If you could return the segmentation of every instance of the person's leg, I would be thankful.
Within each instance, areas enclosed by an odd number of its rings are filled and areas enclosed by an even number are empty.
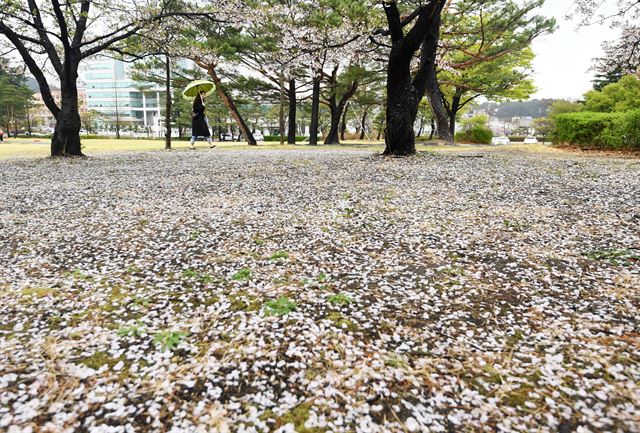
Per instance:
[[[192,150],[195,149],[195,145],[196,137],[194,136],[192,136],[190,142],[190,146]]]
[[[208,139],[207,140],[211,149],[215,148],[217,146],[213,144],[212,137],[210,136],[206,138]]]

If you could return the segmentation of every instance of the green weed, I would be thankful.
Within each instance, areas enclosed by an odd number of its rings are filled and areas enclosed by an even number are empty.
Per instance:
[[[140,323],[135,325],[127,326],[120,327],[117,331],[117,335],[120,337],[128,337],[130,336],[139,337],[145,334],[145,329]]]
[[[162,331],[155,334],[153,338],[153,343],[161,347],[165,351],[167,350],[172,351],[177,348],[177,347],[182,340],[188,336],[188,333],[172,331]]]
[[[263,308],[267,316],[283,316],[288,314],[293,311],[297,308],[297,304],[289,298],[283,296],[275,300],[266,301]]]
[[[232,280],[235,281],[247,281],[251,279],[251,270],[248,268],[242,268],[236,273],[232,276]]]
[[[339,293],[340,294],[331,295],[327,297],[327,301],[332,304],[337,305],[347,305],[353,302],[354,300],[353,298],[345,294]]]
[[[271,256],[269,260],[274,261],[278,261],[285,260],[289,259],[289,255],[287,252],[283,251],[278,251]]]

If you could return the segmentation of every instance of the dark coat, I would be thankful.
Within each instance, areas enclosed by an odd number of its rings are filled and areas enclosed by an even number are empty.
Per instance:
[[[193,105],[192,132],[192,136],[201,137],[209,137],[211,136],[207,122],[205,112],[205,107],[201,98],[199,94],[195,99]]]

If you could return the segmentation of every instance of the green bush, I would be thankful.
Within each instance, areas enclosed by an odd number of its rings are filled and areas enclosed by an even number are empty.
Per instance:
[[[554,142],[561,144],[568,144],[587,149],[618,150],[640,150],[640,109],[621,113],[611,113],[581,112],[562,114],[556,117],[556,127],[554,133]]]
[[[455,137],[456,141],[460,141],[464,142],[482,144],[490,144],[493,136],[492,132],[488,128],[481,126],[475,126],[467,130],[457,133]]]

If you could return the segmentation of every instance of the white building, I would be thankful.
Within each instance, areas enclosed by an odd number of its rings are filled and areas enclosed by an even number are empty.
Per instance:
[[[151,84],[144,85],[131,79],[130,72],[132,65],[113,59],[101,57],[97,57],[88,60],[82,78],[86,85],[86,92],[87,110],[94,110],[102,114],[112,122],[119,121],[122,125],[131,124],[141,127],[149,128],[154,135],[162,136],[161,110],[164,103],[164,89],[157,85]]]

